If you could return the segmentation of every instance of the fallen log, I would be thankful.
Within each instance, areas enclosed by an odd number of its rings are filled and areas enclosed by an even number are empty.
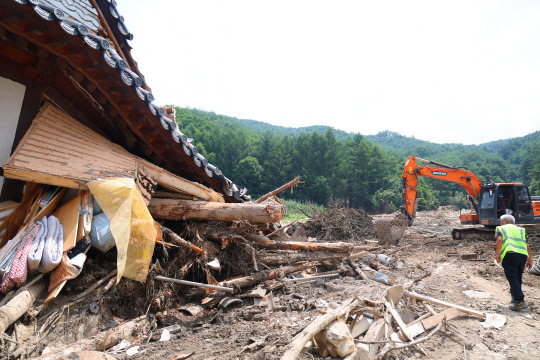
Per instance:
[[[311,323],[298,335],[294,338],[289,349],[284,354],[281,358],[281,360],[293,360],[297,359],[306,343],[333,321],[339,317],[343,317],[359,304],[359,300],[352,298],[347,300],[343,306],[337,310],[331,311],[324,315],[317,318]]]
[[[0,334],[4,333],[7,328],[28,311],[33,304],[36,298],[46,289],[47,285],[44,281],[40,281],[32,286],[22,291],[18,294],[6,304],[0,308]]]
[[[231,221],[245,220],[251,223],[274,223],[281,221],[281,214],[282,206],[275,202],[267,202],[262,204],[244,203],[228,203],[206,202],[195,201],[176,199],[161,199],[155,198],[150,201],[148,208],[152,216],[156,218],[170,220],[197,220],[216,221],[233,222]]]
[[[301,271],[309,267],[311,267],[303,265],[297,266],[290,266],[282,267],[278,269],[273,269],[257,272],[249,276],[244,277],[230,280],[219,283],[219,285],[224,287],[243,288],[253,286],[264,281],[273,279],[296,272]]]
[[[319,261],[319,262],[345,259],[347,255],[342,253],[328,252],[320,252],[298,253],[293,253],[287,252],[285,253],[259,253],[258,256],[259,261],[269,266],[276,266],[288,264],[293,264],[301,262],[306,262]]]
[[[267,249],[292,250],[315,251],[342,252],[348,253],[353,251],[355,248],[354,244],[341,242],[330,243],[308,242],[284,241],[273,241],[265,236],[253,234],[247,234],[243,235],[246,239],[257,243]]]

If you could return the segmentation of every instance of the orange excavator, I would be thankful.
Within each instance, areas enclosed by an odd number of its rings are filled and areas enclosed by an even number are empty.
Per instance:
[[[472,209],[471,213],[464,213],[460,214],[461,223],[465,225],[481,224],[488,228],[493,228],[501,223],[499,217],[506,213],[514,216],[517,224],[540,224],[540,196],[531,197],[527,186],[521,183],[489,183],[483,184],[479,178],[466,168],[450,166],[411,156],[406,161],[403,172],[403,199],[402,212],[405,216],[408,226],[412,226],[416,213],[417,186],[420,176],[438,179],[455,183],[463,187],[467,193],[467,199]],[[452,234],[452,239],[462,239],[467,234],[472,234],[484,231],[477,228],[465,228],[463,229],[453,229]],[[421,165],[417,162],[425,163],[430,165]]]

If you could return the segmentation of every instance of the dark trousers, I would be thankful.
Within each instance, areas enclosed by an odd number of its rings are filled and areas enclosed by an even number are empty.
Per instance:
[[[504,257],[502,264],[505,274],[510,286],[510,291],[513,301],[520,302],[524,301],[524,295],[522,291],[522,277],[526,263],[528,258],[526,255],[512,252],[508,252]]]

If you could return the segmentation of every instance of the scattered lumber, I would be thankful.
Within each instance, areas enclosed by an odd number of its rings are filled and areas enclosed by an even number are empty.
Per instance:
[[[176,279],[160,276],[156,276],[153,278],[159,280],[163,281],[167,281],[185,285],[193,286],[218,290],[229,292],[234,292],[234,289],[230,287],[225,287],[206,284],[203,284],[190,281]]]
[[[218,221],[230,222],[234,221],[245,220],[251,223],[272,223],[281,221],[281,214],[282,206],[276,202],[267,202],[262,204],[244,203],[228,203],[206,202],[194,201],[178,199],[159,199],[155,198],[150,201],[148,208],[151,214],[154,218],[170,220],[195,220]]]
[[[401,344],[397,344],[393,346],[389,346],[384,348],[383,349],[379,354],[376,359],[381,360],[385,357],[388,352],[398,349],[406,348],[415,345],[417,345],[422,342],[426,341],[432,337],[439,331],[440,331],[443,326],[444,322],[441,322],[438,326],[427,335],[410,342]]]
[[[337,309],[317,318],[310,324],[298,335],[293,339],[290,347],[281,358],[281,360],[296,360],[307,342],[328,325],[339,317],[344,317],[351,312],[351,310],[357,306],[360,301],[354,298],[351,298],[344,303],[341,308]]]

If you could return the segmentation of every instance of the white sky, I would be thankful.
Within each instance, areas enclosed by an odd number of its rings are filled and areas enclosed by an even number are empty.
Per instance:
[[[244,119],[251,119],[284,126],[329,125],[342,130],[368,135],[387,130],[433,142],[474,144],[526,135],[540,129],[540,2],[515,0],[452,1],[272,0],[117,0],[118,8],[134,38],[132,53],[153,92],[157,103],[196,108]]]

